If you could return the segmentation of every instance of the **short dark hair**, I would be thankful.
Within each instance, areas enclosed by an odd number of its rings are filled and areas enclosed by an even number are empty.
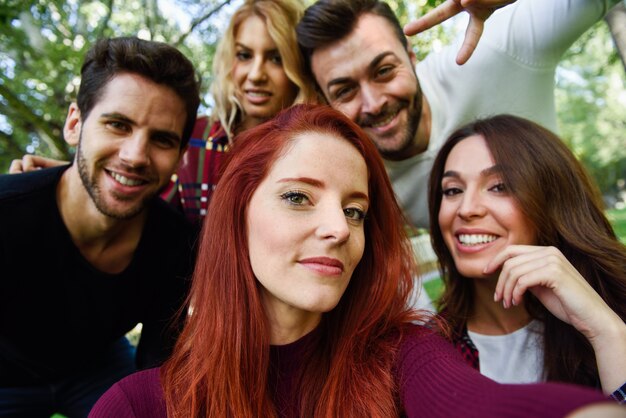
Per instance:
[[[388,21],[397,38],[404,47],[408,49],[408,41],[395,14],[387,3],[379,0],[319,0],[306,9],[303,17],[296,27],[297,40],[305,60],[307,71],[311,74],[311,57],[315,50],[345,37],[351,33],[362,15],[369,14],[379,16]]]
[[[134,37],[117,37],[98,40],[87,53],[81,69],[81,81],[77,98],[77,104],[83,120],[87,118],[90,112],[101,97],[106,84],[120,73],[134,73],[171,88],[181,99],[185,105],[187,115],[182,137],[181,147],[186,145],[191,135],[200,101],[200,82],[192,63],[177,49],[165,43],[144,40]]]

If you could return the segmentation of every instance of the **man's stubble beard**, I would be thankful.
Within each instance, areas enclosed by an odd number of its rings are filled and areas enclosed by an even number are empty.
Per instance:
[[[142,212],[146,206],[146,199],[126,212],[120,213],[112,210],[108,208],[102,197],[102,192],[96,181],[92,178],[94,174],[89,172],[87,161],[83,154],[81,145],[83,137],[81,131],[77,148],[77,156],[76,158],[79,175],[83,186],[89,195],[97,210],[102,214],[109,217],[120,220],[127,220],[136,216]]]

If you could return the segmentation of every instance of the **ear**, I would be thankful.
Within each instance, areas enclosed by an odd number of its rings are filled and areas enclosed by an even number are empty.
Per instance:
[[[77,105],[74,101],[69,107],[63,131],[65,141],[72,146],[77,146],[78,144],[82,127],[81,115]]]

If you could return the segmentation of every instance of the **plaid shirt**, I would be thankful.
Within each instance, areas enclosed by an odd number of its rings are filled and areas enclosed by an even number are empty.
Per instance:
[[[455,332],[453,336],[454,344],[457,349],[461,354],[467,363],[475,369],[480,371],[479,360],[479,354],[478,350],[472,341],[468,334],[466,326],[461,332]]]
[[[181,210],[189,220],[195,223],[200,223],[206,214],[212,193],[217,183],[225,154],[229,147],[228,138],[219,121],[209,126],[209,117],[201,116],[197,120],[193,130],[188,149],[183,156],[179,167],[169,183],[161,193],[161,198]]]

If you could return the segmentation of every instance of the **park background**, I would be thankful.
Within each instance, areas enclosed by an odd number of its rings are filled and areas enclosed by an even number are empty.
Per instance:
[[[212,99],[207,93],[212,80],[211,67],[216,45],[233,11],[241,4],[241,0],[0,0],[0,173],[7,172],[11,160],[30,153],[61,159],[71,159],[73,151],[62,139],[62,129],[69,103],[75,99],[79,83],[80,66],[85,52],[100,37],[136,35],[142,38],[166,42],[178,47],[194,62],[202,79],[204,97],[200,113],[210,114]],[[622,1],[609,15],[580,38],[564,56],[557,72],[556,99],[560,135],[596,180],[603,194],[610,218],[622,240],[626,241],[626,2]],[[460,17],[409,39],[419,59],[443,47],[466,28],[467,16]],[[441,4],[444,0],[388,0],[403,24]]]
[[[73,151],[62,139],[62,129],[69,103],[75,99],[79,83],[80,66],[85,53],[97,38],[130,35],[169,43],[179,48],[193,61],[202,79],[204,97],[199,113],[210,114],[212,101],[207,92],[212,80],[211,67],[216,45],[232,13],[243,0],[0,0],[0,173],[6,173],[11,160],[30,153],[61,159],[72,159]],[[557,71],[556,98],[559,134],[582,162],[599,185],[605,200],[608,215],[622,242],[626,241],[626,0],[615,7],[604,21],[599,22],[576,42],[564,56]],[[409,39],[419,60],[443,47],[466,28],[467,17],[462,16]],[[441,4],[444,0],[388,0],[403,24]],[[314,0],[304,0],[308,5]]]

